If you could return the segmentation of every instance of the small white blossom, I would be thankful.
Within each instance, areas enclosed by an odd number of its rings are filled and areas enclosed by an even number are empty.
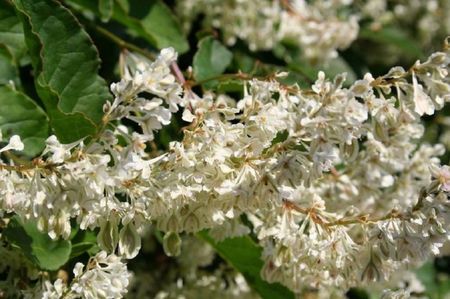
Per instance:
[[[0,149],[0,153],[5,151],[12,150],[22,151],[24,149],[24,145],[21,140],[20,136],[16,135],[13,135],[10,139],[8,144],[2,148]]]
[[[108,127],[86,146],[81,140],[71,144],[61,144],[55,136],[48,137],[43,155],[32,166],[0,163],[0,213],[13,213],[24,219],[36,221],[39,229],[53,238],[69,238],[73,220],[83,229],[100,229],[96,239],[102,250],[86,266],[76,264],[73,279],[66,287],[59,282],[41,284],[39,291],[46,290],[49,298],[64,292],[83,298],[121,298],[126,292],[130,276],[121,258],[135,258],[141,247],[140,234],[149,223],[166,233],[165,250],[175,256],[182,247],[178,239],[180,232],[194,233],[207,229],[218,239],[248,234],[251,230],[240,221],[245,214],[253,225],[252,230],[263,250],[262,277],[271,282],[279,282],[300,294],[307,288],[345,291],[350,287],[375,280],[388,279],[394,273],[440,252],[444,242],[448,238],[450,224],[448,194],[450,190],[450,170],[448,166],[439,166],[439,156],[444,153],[444,147],[417,144],[425,132],[419,116],[442,108],[440,100],[446,99],[445,90],[425,77],[448,85],[448,53],[439,52],[423,63],[416,63],[410,71],[395,67],[386,75],[374,79],[368,75],[348,88],[343,86],[345,74],[330,80],[321,71],[311,90],[289,89],[274,79],[245,81],[244,96],[235,103],[226,96],[206,93],[202,96],[182,95],[182,87],[169,71],[176,56],[172,49],[167,49],[153,62],[131,54],[132,63],[125,65],[122,81],[112,86],[115,101],[105,105],[105,119],[116,122],[126,118],[141,127],[135,133],[121,125],[114,129]],[[169,123],[172,113],[181,107],[191,124],[185,128],[182,140],[171,142],[167,152],[149,151],[147,146],[154,138],[154,131]],[[205,276],[194,289],[218,285],[217,276]],[[12,136],[9,144],[0,151],[21,148],[20,138]],[[181,279],[174,288],[179,291],[186,282]],[[151,95],[144,99],[143,92]]]
[[[424,114],[430,115],[434,113],[434,105],[430,97],[423,91],[423,87],[418,83],[415,75],[413,73],[413,84],[414,94],[415,112],[416,112],[421,116]]]
[[[121,262],[120,258],[112,254],[108,255],[103,250],[90,260],[87,266],[83,266],[81,263],[77,263],[74,269],[74,274],[75,276],[71,285],[70,290],[72,296],[78,296],[84,298],[122,298],[127,291],[127,287],[129,283],[130,273],[128,272],[125,264]]]

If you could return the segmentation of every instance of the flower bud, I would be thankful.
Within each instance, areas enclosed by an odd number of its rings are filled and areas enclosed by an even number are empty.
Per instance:
[[[182,242],[180,237],[179,237],[178,233],[172,232],[167,232],[164,237],[163,240],[163,248],[166,255],[171,257],[173,256],[177,256],[180,254],[181,250],[181,246]]]
[[[109,253],[113,253],[115,251],[118,241],[119,236],[118,235],[118,230],[117,219],[116,217],[112,217],[107,221],[103,222],[100,227],[100,231],[98,235],[97,236],[97,241],[101,249],[105,250]]]
[[[281,246],[277,251],[277,253],[275,257],[274,258],[274,262],[273,262],[276,267],[279,267],[283,265],[283,264],[287,264],[292,259],[292,255],[291,250],[289,247],[285,246]]]
[[[378,268],[372,259],[371,259],[363,271],[361,276],[361,280],[365,282],[375,282],[380,280],[381,276],[380,272]]]
[[[196,232],[200,230],[200,221],[196,214],[193,212],[187,215],[184,220],[183,225],[184,230],[188,232]]]
[[[159,230],[164,231],[173,231],[175,232],[179,230],[179,226],[178,217],[174,214],[171,215],[171,216],[166,219],[165,219],[158,221],[157,226]]]
[[[382,254],[386,259],[391,258],[391,251],[390,246],[388,242],[388,241],[383,239],[379,244],[380,251]]]
[[[138,253],[141,247],[141,239],[136,230],[135,226],[131,221],[121,229],[119,239],[119,255],[120,255],[128,259],[134,258]]]
[[[69,214],[63,210],[58,213],[58,214],[53,225],[53,230],[55,233],[55,238],[59,236],[63,236],[63,239],[68,239],[70,235],[71,231],[71,228]]]
[[[357,140],[353,140],[351,144],[344,143],[340,145],[341,155],[342,153],[343,157],[347,162],[348,163],[352,162],[358,157],[359,151],[359,145]]]

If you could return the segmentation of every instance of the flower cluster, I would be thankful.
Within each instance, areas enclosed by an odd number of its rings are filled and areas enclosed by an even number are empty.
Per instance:
[[[303,57],[314,63],[327,61],[337,56],[337,50],[346,49],[358,36],[360,24],[367,31],[363,36],[376,34],[384,28],[388,29],[386,35],[413,37],[421,48],[427,51],[434,50],[430,45],[439,45],[440,41],[448,34],[450,27],[450,5],[448,1],[442,0],[423,1],[383,0],[358,1],[348,0],[318,1],[288,0],[240,1],[183,0],[177,2],[177,13],[181,19],[185,30],[188,31],[196,18],[200,19],[204,28],[212,28],[221,30],[225,44],[234,45],[239,38],[248,44],[250,50],[275,50],[280,44],[293,45],[301,49]],[[388,51],[389,55],[367,55],[368,61],[390,64],[399,61],[404,52],[396,46],[382,43],[384,53]]]
[[[96,256],[91,258],[86,267],[81,263],[77,263],[73,270],[74,277],[70,285],[66,286],[62,279],[57,279],[53,284],[46,280],[42,280],[41,283],[24,297],[28,298],[37,298],[54,299],[65,298],[69,299],[74,298],[84,298],[88,299],[101,298],[109,299],[116,298],[121,298],[127,291],[130,275],[125,264],[121,262],[120,258],[114,255],[107,255],[105,251],[101,251]]]
[[[371,0],[365,2],[361,9],[360,17],[370,19],[371,23],[370,27],[376,31],[385,26],[397,26],[410,31],[417,31],[414,35],[421,46],[425,47],[436,42],[440,42],[440,37],[448,33],[450,29],[450,2],[443,0],[436,0],[426,1],[414,0],[410,1],[394,0]]]
[[[165,49],[153,63],[131,53],[123,63],[123,79],[110,87],[116,99],[105,104],[102,130],[98,137],[63,145],[53,136],[48,138],[44,152],[29,165],[1,162],[0,167],[0,211],[37,221],[39,229],[47,232],[51,238],[68,238],[75,220],[81,229],[99,229],[97,240],[102,251],[85,266],[77,264],[74,270],[75,277],[68,286],[58,279],[54,284],[44,280],[41,290],[49,298],[94,297],[119,298],[127,291],[128,273],[122,259],[135,258],[141,247],[141,233],[149,223],[166,233],[164,246],[170,256],[179,253],[179,232],[195,233],[207,228],[218,239],[246,234],[252,230],[239,219],[245,213],[262,247],[265,264],[261,274],[266,280],[280,282],[300,294],[307,288],[332,288],[344,290],[359,283],[387,279],[391,273],[408,265],[422,262],[431,254],[437,254],[444,241],[449,238],[450,216],[450,168],[440,166],[438,157],[445,150],[439,145],[417,144],[424,132],[419,117],[432,114],[450,100],[449,70],[450,49],[448,43],[443,52],[434,53],[424,62],[417,62],[408,71],[396,66],[383,76],[374,79],[370,74],[344,88],[345,75],[339,75],[330,82],[322,72],[310,90],[281,84],[274,78],[263,81],[254,79],[245,83],[244,96],[237,101],[224,94],[207,93],[200,97],[176,81],[170,69],[177,56],[173,49]],[[167,153],[145,151],[153,139],[155,131],[170,123],[171,115],[183,107],[183,119],[191,124],[184,129],[183,140],[171,142]],[[13,136],[1,152],[24,149],[19,136]],[[216,285],[213,280],[205,285]]]
[[[223,30],[224,40],[228,45],[232,45],[239,39],[246,41],[251,50],[266,50],[271,49],[281,41],[291,43],[303,49],[305,57],[311,60],[328,59],[337,56],[336,50],[348,47],[351,42],[356,39],[358,31],[357,15],[343,15],[339,13],[352,2],[347,0],[327,1],[318,1],[310,2],[302,0],[289,1],[269,0],[259,1],[255,0],[247,1],[236,0],[230,1],[190,0],[188,1],[178,1],[177,11],[184,23],[185,29],[188,30],[193,19],[200,15],[205,15],[204,25]]]

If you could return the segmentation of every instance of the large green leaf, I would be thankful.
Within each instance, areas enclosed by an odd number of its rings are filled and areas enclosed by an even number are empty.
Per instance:
[[[21,85],[19,77],[18,66],[26,52],[26,47],[23,32],[22,25],[15,12],[13,7],[6,1],[4,4],[0,6],[0,85],[8,84],[12,81],[16,87]]]
[[[11,55],[8,51],[6,47],[3,47],[3,45],[0,45],[0,85],[4,85],[13,82],[16,86],[20,85],[19,73],[12,56]]]
[[[375,42],[389,45],[393,45],[399,48],[406,54],[416,58],[420,58],[424,56],[424,55],[417,42],[412,39],[403,31],[397,28],[389,27],[385,27],[379,30],[373,30],[369,28],[361,28],[359,34],[359,38],[364,38]]]
[[[12,0],[23,24],[26,41],[32,59],[36,80],[36,89],[44,104],[50,119],[51,125],[59,139],[63,142],[67,143],[96,133],[103,114],[102,107],[105,101],[111,98],[105,81],[98,75],[99,63],[98,53],[91,40],[71,13],[57,2],[52,0]]]
[[[434,264],[431,262],[427,262],[420,268],[416,271],[416,275],[425,287],[426,291],[425,291],[427,295],[431,298],[442,299],[446,298],[450,291],[450,280],[448,276],[443,275],[441,276],[437,271]]]
[[[184,36],[180,25],[168,7],[161,1],[154,1],[128,0],[130,9],[129,15],[118,6],[118,9],[114,11],[116,20],[127,26],[139,35],[144,34],[150,42],[153,38],[154,45],[158,48],[173,47],[180,53],[186,52],[189,48],[188,42]]]
[[[354,71],[351,67],[342,57],[338,56],[338,57],[331,59],[324,65],[313,65],[309,64],[306,60],[300,59],[294,60],[292,63],[288,64],[288,69],[302,74],[308,79],[312,81],[316,80],[319,72],[322,71],[326,74],[326,77],[331,79],[339,74],[346,73],[347,75],[345,85],[351,84],[353,82],[357,79],[357,77]]]
[[[180,25],[171,11],[162,1],[156,0],[143,1],[139,0],[124,0],[116,3],[117,5],[114,6],[112,18],[126,27],[130,34],[144,39],[156,48],[161,49],[167,47],[173,47],[178,53],[184,53],[190,48],[186,38],[183,33]],[[92,12],[101,17],[101,12],[92,0],[69,0],[68,3],[75,3]]]
[[[13,7],[6,1],[2,1],[2,5],[0,5],[0,48],[4,48],[12,58],[16,65],[24,55],[26,51],[26,47],[24,38],[23,29],[22,25],[15,12]]]
[[[4,235],[12,244],[20,249],[26,257],[40,268],[44,270],[57,270],[66,263],[69,259],[71,251],[71,245],[70,241],[59,239],[61,240],[53,240],[45,233],[40,232],[37,228],[36,223],[30,221],[24,222],[20,220],[16,215],[10,221],[7,227],[3,232]]]
[[[44,111],[32,101],[32,100],[22,93],[14,89],[8,85],[0,86],[0,128],[6,138],[16,134],[20,136],[25,146],[24,152],[30,156],[34,156],[40,153],[44,147],[44,142],[47,137],[49,132],[48,119]]]
[[[223,73],[227,67],[231,63],[232,57],[232,53],[224,46],[221,43],[210,36],[204,38],[199,42],[198,46],[198,50],[194,57],[193,62],[193,68],[194,76],[197,81],[201,81],[206,79],[210,79]],[[213,86],[212,82],[207,82],[206,87]]]
[[[271,284],[263,280],[260,275],[261,269],[263,266],[263,262],[261,259],[262,248],[257,245],[250,237],[246,236],[227,239],[221,242],[217,242],[213,239],[205,232],[200,232],[198,236],[212,245],[219,255],[235,268],[237,270],[242,273],[251,287],[264,299],[294,299],[295,297],[293,293],[282,285],[275,283]]]

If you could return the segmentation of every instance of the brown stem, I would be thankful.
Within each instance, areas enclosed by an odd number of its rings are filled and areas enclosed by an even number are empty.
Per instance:
[[[356,216],[348,219],[343,218],[330,222],[325,222],[323,219],[314,207],[308,208],[303,208],[298,206],[294,203],[285,199],[283,203],[285,208],[296,211],[302,214],[307,215],[316,223],[325,227],[329,227],[341,225],[344,226],[358,223],[363,224],[374,223],[391,219],[403,219],[407,218],[405,214],[400,213],[396,210],[393,210],[386,215],[377,217],[371,217],[368,214]]]
[[[185,85],[186,84],[186,80],[177,63],[176,62],[172,62],[170,66],[171,71],[173,75],[174,75],[177,80],[181,85]]]
[[[258,78],[257,76],[253,77],[250,75],[243,73],[233,73],[229,74],[223,74],[204,79],[205,80],[195,81],[190,81],[188,82],[190,87],[193,87],[198,86],[211,81],[223,81],[231,79],[250,80],[254,78]]]
[[[145,49],[138,47],[138,46],[128,42],[111,32],[100,26],[92,24],[88,24],[99,33],[113,42],[117,44],[120,48],[125,49],[131,50],[141,54],[151,60],[154,60],[157,56],[153,53],[152,53]]]

